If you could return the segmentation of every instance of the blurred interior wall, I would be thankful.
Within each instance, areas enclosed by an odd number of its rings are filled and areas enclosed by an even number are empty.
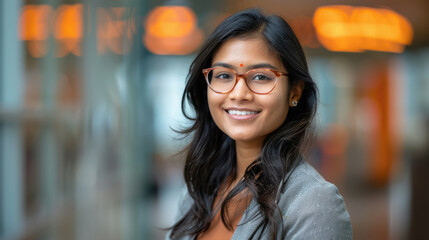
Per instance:
[[[0,236],[7,236],[16,234],[22,229],[24,220],[23,211],[22,159],[21,138],[21,133],[20,124],[17,120],[17,116],[22,104],[22,89],[23,84],[22,71],[23,67],[21,42],[18,39],[18,21],[11,21],[11,19],[17,19],[20,12],[22,2],[19,0],[14,1],[2,0],[0,2],[0,112],[0,216]]]
[[[107,1],[85,0],[74,2],[58,0],[34,1],[17,1],[1,0],[0,9],[0,182],[0,239],[150,239],[150,206],[147,202],[147,183],[150,179],[152,150],[152,123],[144,76],[147,72],[145,65],[147,51],[142,47],[141,40],[145,2],[134,0]],[[25,9],[47,9],[48,19],[36,19],[42,21],[41,27],[49,28],[45,39],[33,41],[19,39],[20,17]],[[115,35],[115,48],[100,53],[100,26],[109,26]],[[78,40],[57,35],[62,31],[70,30],[80,36]],[[123,26],[130,30],[132,21],[136,24],[133,35],[129,36],[127,31],[120,31]],[[133,52],[123,52],[129,42],[134,43]],[[38,56],[32,55],[32,46],[44,53]],[[108,20],[96,18],[101,11]]]

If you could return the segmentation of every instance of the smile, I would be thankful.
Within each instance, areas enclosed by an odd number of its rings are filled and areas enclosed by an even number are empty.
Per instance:
[[[254,115],[258,113],[259,112],[253,111],[247,111],[231,110],[227,110],[228,113],[232,115]]]
[[[250,109],[245,109],[241,110],[235,109],[225,109],[225,111],[227,114],[229,118],[236,120],[248,120],[256,118],[258,116],[259,116],[260,111],[253,111]]]

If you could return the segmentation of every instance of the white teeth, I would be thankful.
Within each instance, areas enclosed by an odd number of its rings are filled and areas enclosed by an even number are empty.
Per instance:
[[[250,115],[257,114],[257,112],[253,111],[244,111],[232,110],[228,110],[228,113],[234,115]]]

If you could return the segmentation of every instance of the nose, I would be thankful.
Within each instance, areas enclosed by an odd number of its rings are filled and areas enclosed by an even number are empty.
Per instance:
[[[238,80],[233,90],[229,93],[229,98],[230,96],[231,100],[242,101],[251,101],[253,98],[253,94],[248,87],[246,83],[246,80],[242,77],[238,77]]]

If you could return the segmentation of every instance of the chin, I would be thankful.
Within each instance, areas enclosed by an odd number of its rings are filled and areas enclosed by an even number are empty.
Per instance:
[[[234,140],[237,141],[248,142],[253,140],[253,138],[245,137],[230,137]]]
[[[259,136],[250,135],[247,133],[241,133],[239,134],[229,134],[230,138],[236,141],[245,142],[251,142],[256,140],[260,138]]]

